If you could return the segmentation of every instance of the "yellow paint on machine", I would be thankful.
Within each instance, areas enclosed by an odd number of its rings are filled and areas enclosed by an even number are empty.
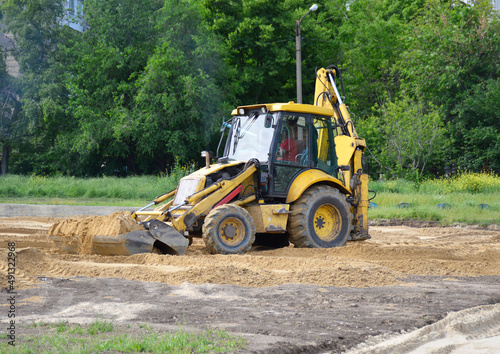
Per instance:
[[[312,185],[320,183],[326,184],[334,186],[345,194],[349,194],[350,192],[347,188],[343,186],[342,182],[338,179],[320,170],[315,169],[311,169],[302,172],[293,182],[287,196],[286,203],[291,203],[295,201],[302,195],[304,191]]]
[[[289,204],[260,204],[256,205],[250,205],[245,209],[249,212],[253,219],[256,227],[256,232],[261,233],[282,233],[286,231],[286,225],[288,220],[289,208]]]

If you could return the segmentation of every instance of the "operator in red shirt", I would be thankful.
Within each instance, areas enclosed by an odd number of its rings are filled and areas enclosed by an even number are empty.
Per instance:
[[[292,139],[286,136],[289,134],[283,134],[283,138],[287,138],[281,142],[280,147],[281,156],[280,156],[279,160],[284,161],[288,161],[295,162],[295,159],[297,155],[297,146],[295,140]]]

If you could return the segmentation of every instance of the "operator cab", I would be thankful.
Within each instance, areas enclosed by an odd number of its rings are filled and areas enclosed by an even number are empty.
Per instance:
[[[337,134],[337,125],[332,121],[333,111],[326,108],[290,102],[285,104],[281,103],[238,107],[232,112],[233,118],[224,124],[223,128],[229,127],[229,135],[226,141],[223,160],[247,162],[251,159],[258,159],[261,165],[260,187],[262,195],[266,197],[279,198],[286,198],[290,186],[295,177],[305,170],[310,169],[319,169],[337,178],[338,170],[334,139]]]

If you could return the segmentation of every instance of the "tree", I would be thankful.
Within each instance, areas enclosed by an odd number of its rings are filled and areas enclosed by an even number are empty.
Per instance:
[[[268,0],[108,0],[85,0],[83,9],[89,30],[81,34],[64,25],[67,11],[64,0],[4,0],[0,4],[7,29],[16,39],[15,55],[22,74],[18,81],[2,76],[0,62],[0,99],[8,103],[2,113],[0,139],[19,151],[11,161],[11,171],[92,175],[100,173],[102,164],[107,163],[108,172],[124,167],[136,173],[149,173],[169,168],[177,158],[183,161],[197,159],[200,149],[212,148],[216,129],[222,117],[237,105],[294,100],[296,93],[295,22],[307,12],[308,5],[298,0],[275,2]],[[500,21],[487,2],[477,2],[474,6],[458,1],[426,0],[320,0],[318,10],[302,21],[302,55],[304,103],[312,103],[316,67],[336,64],[342,68],[348,104],[359,117],[358,124],[377,160],[400,175],[413,171],[424,172],[445,159],[457,162],[462,168],[499,170],[500,35]],[[415,135],[410,129],[417,121],[423,136]],[[15,105],[18,98],[22,109]]]
[[[16,80],[15,84],[22,108],[17,119],[18,125],[16,145],[25,147],[26,154],[19,154],[14,167],[19,168],[18,172],[52,173],[59,168],[61,154],[57,154],[54,150],[54,144],[60,131],[66,129],[63,123],[70,122],[66,109],[67,105],[67,91],[61,79],[64,72],[63,59],[59,50],[59,45],[67,41],[71,34],[70,30],[62,24],[66,12],[62,0],[4,0],[0,6],[4,15],[5,31],[13,35],[15,42],[13,54],[20,67],[20,78]]]
[[[477,169],[482,168],[499,170],[498,157],[499,126],[498,111],[500,68],[498,61],[500,54],[500,19],[497,13],[493,12],[489,2],[477,2],[473,5],[458,1],[447,1],[429,0],[406,29],[405,36],[400,39],[405,43],[405,49],[393,69],[401,78],[403,90],[411,95],[417,95],[425,101],[444,107],[444,116],[454,143],[448,154],[450,159],[458,163],[459,167]]]
[[[136,135],[140,154],[157,156],[160,161],[167,159],[163,164],[173,164],[176,155],[182,162],[199,158],[200,149],[207,149],[215,125],[219,124],[224,111],[226,98],[231,94],[231,85],[226,75],[227,71],[223,56],[227,48],[206,26],[201,17],[200,9],[196,2],[186,1],[165,1],[158,23],[158,29],[162,33],[162,37],[148,61],[146,68],[137,81],[138,92],[135,100],[136,106],[134,113],[136,120],[135,125],[139,127],[141,133]]]
[[[458,162],[462,168],[473,170],[489,170],[500,171],[500,78],[495,79],[489,79],[472,87],[470,94],[457,103],[456,107],[459,123],[453,130],[457,141]]]
[[[3,49],[0,53],[0,143],[2,146],[2,154],[0,174],[3,175],[8,173],[8,169],[10,150],[12,143],[14,127],[19,110],[19,106],[15,91],[12,83],[12,79],[7,71],[5,59],[5,53]]]
[[[287,102],[296,99],[295,24],[308,10],[302,1],[296,0],[281,2],[266,0],[237,0],[233,1],[211,0],[202,0],[205,8],[204,19],[215,33],[221,36],[227,48],[226,61],[230,67],[236,98],[234,105],[268,102]],[[331,61],[338,57],[338,45],[334,39],[337,26],[340,22],[340,17],[336,15],[336,8],[325,5],[321,1],[318,11],[310,14],[302,23],[302,59],[304,102],[313,103],[315,68],[336,63]]]
[[[368,141],[378,157],[377,161],[390,174],[404,178],[409,171],[413,175],[416,171],[421,175],[425,173],[426,169],[431,161],[438,159],[443,148],[447,146],[446,131],[438,110],[432,106],[426,106],[422,101],[412,100],[407,97],[402,97],[393,101],[389,101],[377,109],[376,114],[370,121],[361,125],[361,131],[364,131]]]
[[[135,162],[138,157],[135,136],[143,130],[135,124],[133,112],[134,108],[134,98],[137,93],[136,81],[146,65],[148,58],[153,52],[159,34],[155,28],[157,13],[163,4],[161,0],[131,1],[112,0],[108,1],[89,0],[84,3],[83,10],[89,30],[81,34],[64,47],[67,74],[63,77],[68,93],[68,105],[70,113],[73,117],[72,127],[65,135],[61,134],[58,143],[73,157],[76,164],[66,161],[72,173],[94,175],[101,172],[101,165],[107,165],[107,173],[125,167],[130,171],[138,172]]]
[[[200,10],[197,1],[132,1],[124,3],[120,0],[106,1],[90,0],[85,2],[84,8],[90,30],[65,51],[72,60],[68,68],[71,74],[66,76],[66,84],[69,91],[69,106],[74,116],[77,127],[67,136],[68,150],[78,155],[79,164],[92,174],[97,173],[104,161],[111,170],[126,166],[129,171],[140,173],[151,173],[173,166],[176,156],[183,161],[198,158],[201,146],[205,147],[210,137],[214,120],[221,116],[225,85],[224,73],[220,45],[201,19]]]
[[[368,117],[374,105],[382,106],[386,100],[394,100],[399,91],[399,77],[393,73],[393,68],[404,48],[404,42],[400,40],[406,33],[406,27],[414,15],[423,4],[424,0],[400,0],[396,1],[376,0],[356,0],[349,3],[349,9],[344,9],[344,16],[337,38],[342,49],[341,66],[345,69],[344,77],[349,89],[348,94],[349,102],[361,116]]]

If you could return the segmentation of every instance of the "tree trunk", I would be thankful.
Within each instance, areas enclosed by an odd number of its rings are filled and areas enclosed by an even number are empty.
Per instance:
[[[9,146],[8,142],[4,142],[2,152],[2,158],[1,171],[1,175],[6,175],[8,172],[9,151]]]

